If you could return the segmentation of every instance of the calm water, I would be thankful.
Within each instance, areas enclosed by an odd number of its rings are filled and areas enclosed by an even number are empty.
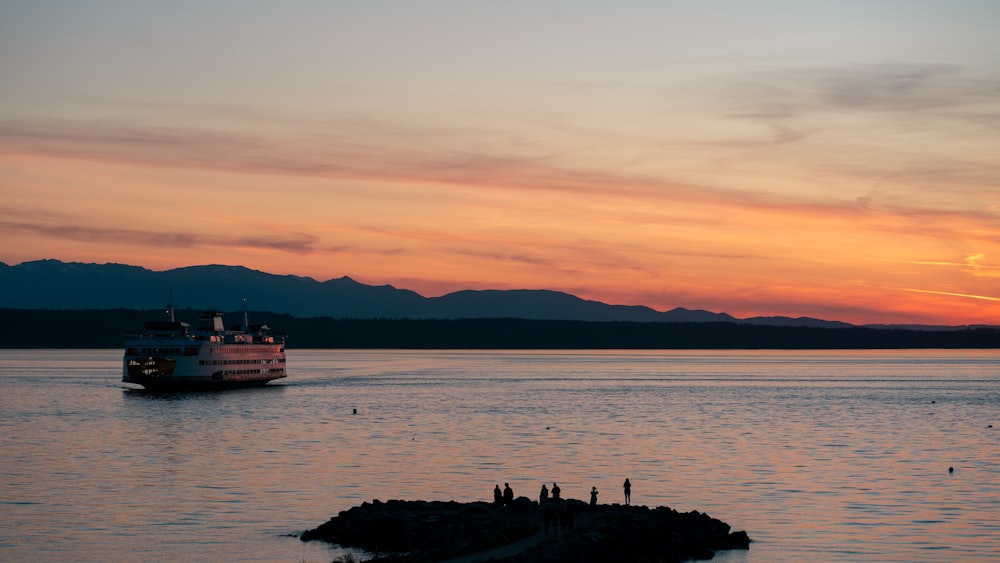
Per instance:
[[[339,511],[373,498],[488,500],[495,483],[511,482],[516,494],[535,497],[542,482],[559,482],[565,496],[586,499],[591,486],[598,486],[601,502],[621,502],[621,481],[631,478],[634,503],[703,511],[749,533],[755,541],[749,552],[731,552],[716,559],[727,562],[818,561],[996,561],[1000,553],[1000,351],[786,352],[611,352],[289,351],[289,379],[267,388],[215,393],[151,394],[120,383],[120,351],[0,351],[0,560],[103,561],[207,560],[317,562],[332,560],[340,551],[286,536],[318,525]]]

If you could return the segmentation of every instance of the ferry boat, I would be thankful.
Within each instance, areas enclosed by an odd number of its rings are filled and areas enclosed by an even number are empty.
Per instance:
[[[222,313],[211,311],[201,313],[194,326],[175,320],[173,305],[168,306],[169,321],[156,321],[146,322],[143,330],[126,336],[123,363],[123,382],[138,384],[150,390],[157,390],[244,387],[262,385],[270,381],[286,377],[285,337],[269,335],[267,325],[249,325],[245,299],[242,326],[225,328]]]

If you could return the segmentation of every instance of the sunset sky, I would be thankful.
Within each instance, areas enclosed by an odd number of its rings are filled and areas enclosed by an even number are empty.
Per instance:
[[[540,1],[65,1],[0,2],[0,260],[10,265],[38,259],[137,265],[156,270],[203,264],[225,264],[325,280],[347,275],[367,284],[390,284],[432,297],[460,289],[554,289],[609,303],[705,309],[741,317],[763,315],[811,316],[857,323],[1000,324],[1000,2],[992,0]]]

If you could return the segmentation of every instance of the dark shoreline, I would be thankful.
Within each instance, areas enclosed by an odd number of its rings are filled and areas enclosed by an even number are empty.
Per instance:
[[[960,327],[938,330],[860,327],[834,328],[764,325],[723,322],[647,322],[530,320],[509,318],[483,319],[367,319],[299,318],[284,314],[253,311],[252,317],[270,325],[273,333],[289,335],[288,347],[303,349],[471,349],[494,350],[506,349],[571,350],[593,349],[614,350],[863,350],[886,349],[1000,349],[1000,327]],[[162,317],[163,311],[109,310],[52,310],[0,309],[0,348],[72,348],[84,349],[120,348],[123,333],[141,327],[145,321]],[[197,311],[177,311],[178,318],[197,318]],[[228,317],[239,318],[239,313],[229,313]]]
[[[749,549],[750,540],[746,532],[732,532],[728,524],[699,512],[680,513],[667,507],[624,506],[619,504],[590,506],[579,500],[550,501],[543,505],[521,496],[508,506],[499,507],[483,502],[460,503],[453,501],[373,501],[344,511],[318,527],[302,534],[301,541],[319,540],[345,547],[359,548],[375,555],[375,563],[427,563],[445,561],[459,562],[483,560],[510,563],[528,563],[539,561],[554,563],[593,563],[611,561],[655,561],[674,562],[711,559],[718,550]]]

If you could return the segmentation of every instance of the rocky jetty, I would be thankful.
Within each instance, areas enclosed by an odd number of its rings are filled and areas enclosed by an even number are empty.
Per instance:
[[[437,501],[374,500],[343,512],[316,528],[302,533],[302,541],[319,540],[367,551],[375,556],[371,561],[381,563],[396,562],[417,563],[450,561],[459,562],[489,561],[511,563],[547,562],[556,563],[582,563],[616,561],[645,562],[674,562],[711,559],[717,550],[748,549],[750,540],[745,531],[732,532],[729,525],[700,512],[681,513],[667,507],[648,508],[643,506],[599,505],[593,507],[574,499],[551,501],[542,506],[521,496],[508,507],[496,507],[484,502],[465,503]]]

